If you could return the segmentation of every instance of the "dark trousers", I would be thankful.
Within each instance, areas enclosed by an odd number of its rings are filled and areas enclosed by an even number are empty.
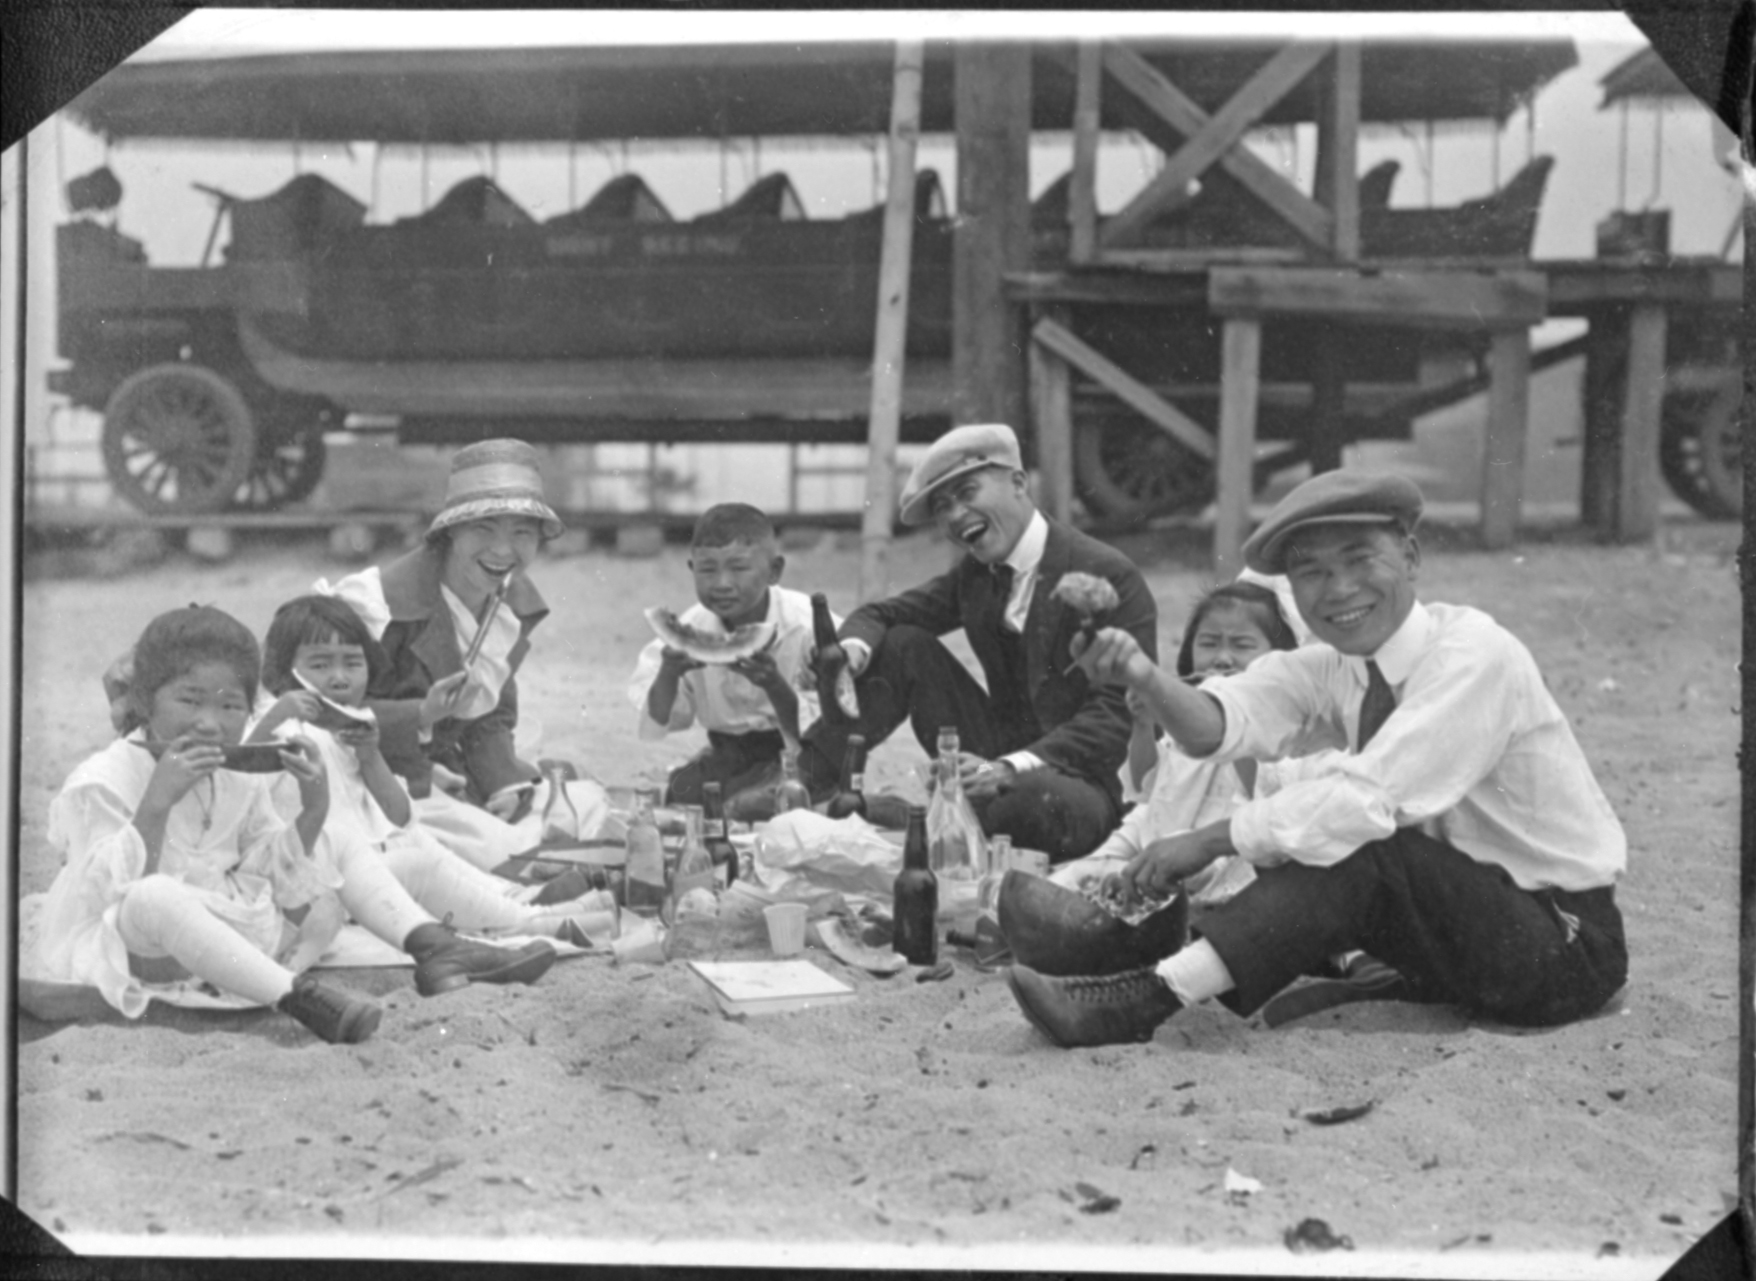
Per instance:
[[[1294,863],[1259,870],[1256,881],[1205,917],[1201,927],[1237,983],[1221,1000],[1239,1013],[1250,1014],[1286,985],[1337,953],[1358,948],[1400,970],[1422,999],[1454,1003],[1470,1012],[1512,1024],[1539,1026],[1569,1022],[1599,1010],[1626,982],[1628,952],[1612,886],[1576,892],[1520,889],[1501,866],[1484,864],[1414,829],[1402,829],[1388,839],[1367,844],[1334,866],[1320,867]],[[1561,914],[1578,918],[1575,930]]]
[[[889,628],[858,683],[861,714],[858,723],[833,725],[821,719],[806,732],[805,770],[814,782],[837,779],[847,737],[857,731],[875,748],[907,719],[925,753],[935,755],[941,726],[956,726],[961,749],[991,760],[1026,747],[1038,736],[1033,724],[1025,724],[1017,708],[1002,714],[961,661],[930,633],[911,626]],[[1119,805],[1105,789],[1093,781],[1046,765],[1020,774],[1009,790],[974,806],[986,833],[1008,835],[1017,847],[1045,851],[1055,863],[1078,857],[1096,848],[1119,821]]]
[[[667,783],[665,803],[671,805],[699,805],[703,803],[703,788],[708,781],[721,783],[726,801],[745,788],[772,783],[778,778],[783,739],[779,731],[756,731],[740,735],[710,731],[708,748],[672,772]]]

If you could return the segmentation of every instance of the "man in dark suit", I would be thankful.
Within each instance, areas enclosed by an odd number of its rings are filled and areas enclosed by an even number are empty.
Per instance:
[[[957,727],[964,787],[988,834],[1006,834],[1020,847],[1045,851],[1057,862],[1089,853],[1120,820],[1119,770],[1126,752],[1131,722],[1119,687],[1093,683],[1071,664],[1070,644],[1083,619],[1052,594],[1062,575],[1076,571],[1104,578],[1115,587],[1120,603],[1101,621],[1131,634],[1145,652],[1156,654],[1156,605],[1136,566],[1115,549],[1041,515],[1030,496],[1015,434],[1003,424],[956,427],[931,446],[909,479],[901,497],[901,520],[912,525],[932,521],[967,554],[953,569],[910,591],[862,606],[847,618],[838,634],[857,682],[861,714],[855,722],[821,720],[806,733],[813,773],[835,770],[849,734],[859,732],[875,747],[907,718],[924,750],[934,753],[941,726]],[[986,690],[938,638],[962,628],[986,678]]]

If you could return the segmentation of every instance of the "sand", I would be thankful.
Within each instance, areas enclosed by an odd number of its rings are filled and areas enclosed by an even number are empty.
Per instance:
[[[1062,1052],[1019,1016],[1002,978],[959,959],[951,980],[878,979],[809,955],[858,989],[841,1007],[732,1022],[682,965],[616,967],[596,956],[565,961],[532,988],[480,988],[422,1000],[404,971],[346,972],[342,981],[379,993],[387,1011],[378,1035],[359,1047],[326,1046],[278,1013],[199,1014],[156,1007],[143,1021],[17,1022],[18,1205],[80,1253],[271,1254],[997,1267],[1656,1276],[1732,1208],[1736,1187],[1738,593],[1735,526],[1679,519],[1650,548],[1604,549],[1571,532],[1536,537],[1512,552],[1482,553],[1465,532],[1433,528],[1420,578],[1425,597],[1485,607],[1527,640],[1630,836],[1630,868],[1619,892],[1633,955],[1629,989],[1600,1017],[1538,1032],[1473,1021],[1446,1007],[1355,1005],[1272,1031],[1217,1007],[1181,1012],[1146,1045]],[[108,734],[97,674],[155,612],[194,600],[220,604],[260,631],[276,604],[341,567],[312,542],[248,545],[221,567],[178,558],[116,578],[38,577],[24,585],[21,889],[45,889],[56,867],[42,840],[47,807],[64,774]],[[689,602],[682,551],[622,560],[602,551],[546,559],[533,574],[554,607],[521,682],[524,707],[543,721],[543,747],[614,783],[656,776],[695,749],[694,739],[639,744],[624,690],[649,605]],[[1132,538],[1171,640],[1204,574],[1188,534]],[[858,555],[849,539],[791,549],[786,582],[851,607]],[[893,579],[905,585],[949,563],[944,545],[919,537],[897,547]],[[873,759],[877,783],[916,790],[914,744],[894,738]],[[1294,1255],[1284,1235],[1310,1218],[1352,1247]],[[1296,1110],[1369,1102],[1363,1118],[1320,1128]]]

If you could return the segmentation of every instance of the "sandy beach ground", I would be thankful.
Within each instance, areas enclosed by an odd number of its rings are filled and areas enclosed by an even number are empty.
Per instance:
[[[684,965],[616,967],[594,956],[559,963],[537,986],[417,997],[406,970],[343,973],[343,981],[379,993],[387,1011],[377,1036],[358,1047],[326,1046],[277,1013],[195,1014],[156,1007],[143,1021],[17,1022],[18,1205],[80,1253],[261,1254],[1058,1269],[1344,1271],[1433,1275],[1657,1276],[1732,1208],[1736,1186],[1738,593],[1735,525],[1671,520],[1654,547],[1601,549],[1574,532],[1538,533],[1512,552],[1480,552],[1467,531],[1428,530],[1422,594],[1487,609],[1525,638],[1630,835],[1630,869],[1618,892],[1633,952],[1631,985],[1606,1013],[1568,1028],[1530,1031],[1471,1021],[1445,1006],[1355,1005],[1272,1031],[1214,1006],[1180,1013],[1149,1044],[1067,1052],[1050,1046],[1020,1017],[1002,979],[960,959],[948,982],[879,979],[810,955],[858,990],[851,1004],[767,1018],[724,1019]],[[347,569],[312,542],[247,544],[223,566],[176,557],[114,578],[35,576],[23,588],[22,892],[46,889],[57,866],[43,839],[48,804],[66,773],[108,737],[99,673],[157,611],[194,601],[218,603],[261,632],[277,603]],[[695,749],[695,738],[639,744],[624,684],[646,631],[639,608],[691,599],[682,549],[622,560],[602,550],[545,559],[532,574],[553,606],[522,680],[522,705],[542,721],[543,747],[614,783],[657,776]],[[1159,600],[1164,641],[1172,641],[1203,578],[1198,540],[1174,533],[1128,540]],[[791,550],[786,582],[851,607],[858,555],[850,539],[827,536]],[[921,537],[897,546],[893,581],[906,585],[949,563],[946,547]],[[918,748],[899,738],[875,755],[876,783],[913,790]],[[1316,1218],[1352,1248],[1294,1255],[1284,1234]],[[1365,1117],[1320,1128],[1297,1110],[1369,1102]]]

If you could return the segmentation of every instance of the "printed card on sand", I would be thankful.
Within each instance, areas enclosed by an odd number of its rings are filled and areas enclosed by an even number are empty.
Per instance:
[[[727,1016],[779,1013],[852,1000],[855,989],[823,972],[808,960],[790,959],[769,961],[724,962],[690,961],[690,966],[704,981]]]

